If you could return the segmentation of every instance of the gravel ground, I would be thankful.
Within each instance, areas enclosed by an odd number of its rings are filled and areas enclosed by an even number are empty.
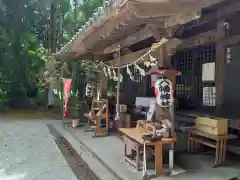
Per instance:
[[[36,120],[13,120],[6,120],[0,119],[0,151],[1,149],[0,158],[0,180],[76,180],[80,179],[89,180],[94,180],[98,178],[92,172],[87,169],[87,165],[83,162],[81,160],[80,156],[76,159],[77,154],[72,153],[73,151],[66,140],[60,137],[61,135],[56,136],[52,135],[44,121]],[[85,169],[88,173],[83,173]]]

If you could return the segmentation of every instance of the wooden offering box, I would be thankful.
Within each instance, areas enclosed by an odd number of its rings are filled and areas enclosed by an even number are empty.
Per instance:
[[[196,120],[196,129],[202,132],[203,132],[214,135],[218,136],[221,135],[227,135],[228,133],[228,120],[226,119],[215,118],[203,117],[198,117]]]

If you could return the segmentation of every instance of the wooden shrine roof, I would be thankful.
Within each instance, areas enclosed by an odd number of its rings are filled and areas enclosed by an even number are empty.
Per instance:
[[[85,58],[83,57],[86,55],[104,54],[104,50],[108,47],[122,40],[131,41],[131,39],[127,40],[128,36],[141,31],[147,34],[147,30],[153,27],[161,37],[161,31],[177,24],[183,24],[197,18],[201,9],[222,1],[224,0],[114,0],[120,4],[118,4],[105,10],[105,14],[93,21],[91,25],[86,28],[85,32],[77,33],[71,41],[60,51],[53,55],[59,59],[69,60]],[[112,50],[108,50],[108,53]]]

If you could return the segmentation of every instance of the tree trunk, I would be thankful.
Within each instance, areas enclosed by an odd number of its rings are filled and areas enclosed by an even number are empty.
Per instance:
[[[25,68],[23,60],[21,56],[21,34],[22,30],[21,17],[22,17],[21,12],[22,11],[21,8],[20,4],[23,2],[19,1],[15,5],[15,9],[17,13],[15,15],[12,25],[13,23],[13,29],[17,29],[19,30],[15,32],[14,37],[14,44],[13,46],[14,50],[14,54],[16,62],[18,62],[18,65],[15,74],[15,78],[18,79],[18,84],[19,88],[23,89],[25,93],[24,93],[27,97],[27,92],[28,86],[27,77],[25,72]]]
[[[51,40],[50,38],[51,44],[51,51],[52,53],[56,52],[56,44],[57,42],[56,37],[57,39],[56,34],[56,1],[54,0],[52,4],[51,5],[50,21],[51,25]]]

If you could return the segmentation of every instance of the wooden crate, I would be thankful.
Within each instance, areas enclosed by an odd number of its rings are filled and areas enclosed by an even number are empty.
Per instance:
[[[196,129],[200,131],[208,133],[214,135],[227,135],[228,133],[228,120],[226,119],[217,118],[201,117],[197,117],[196,120]]]

